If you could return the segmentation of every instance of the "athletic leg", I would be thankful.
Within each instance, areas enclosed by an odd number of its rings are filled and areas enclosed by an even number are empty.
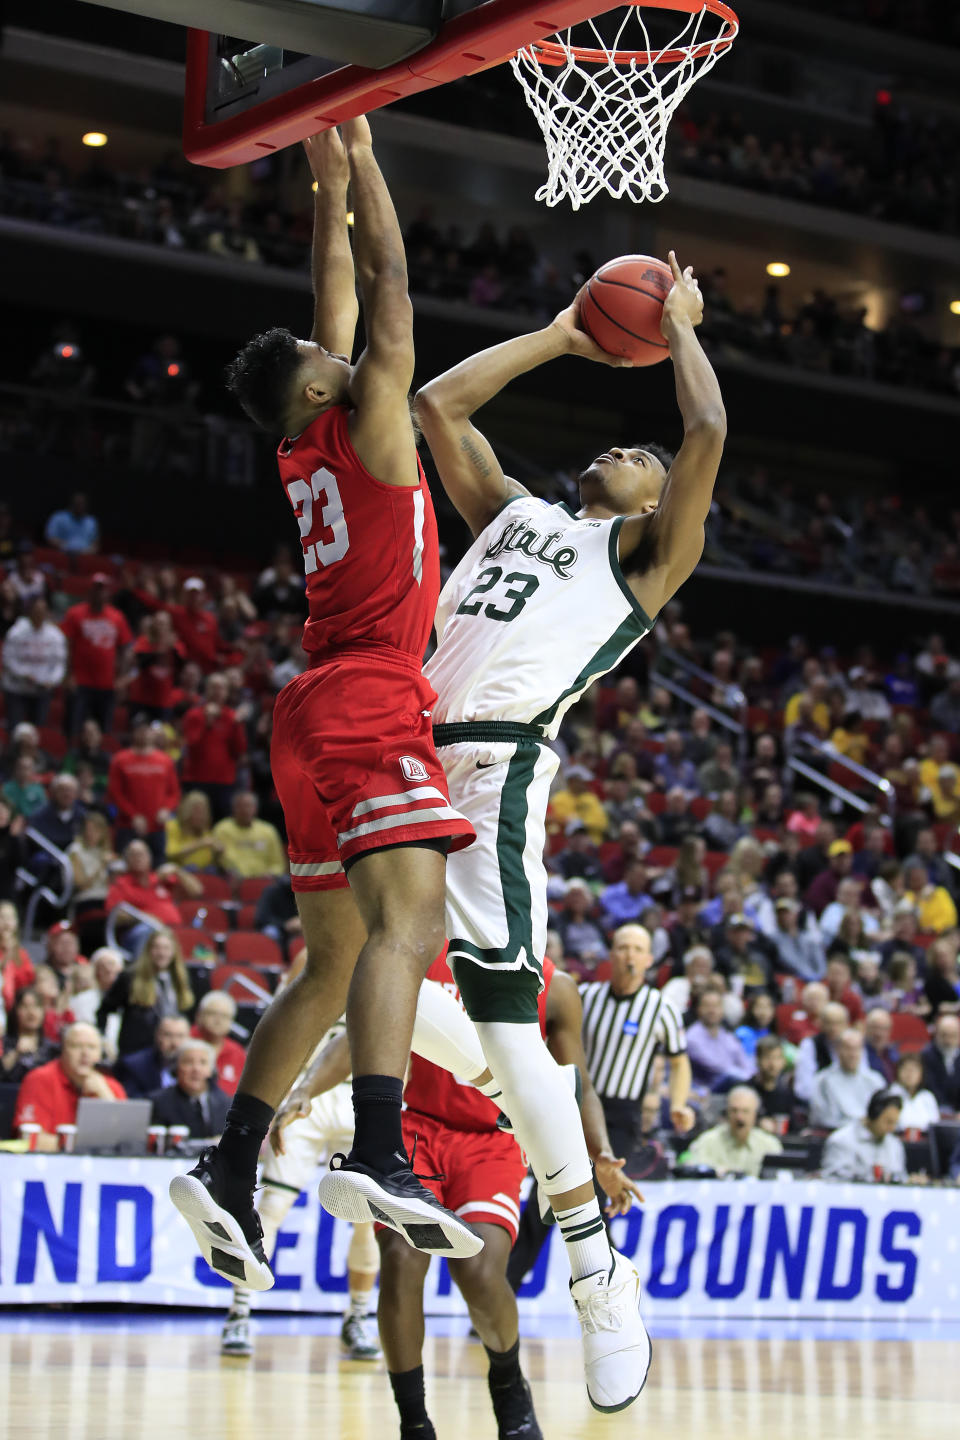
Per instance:
[[[511,1247],[509,1233],[501,1226],[480,1222],[477,1227],[485,1241],[484,1250],[477,1256],[464,1260],[449,1262],[450,1274],[467,1304],[473,1324],[486,1348],[501,1352],[509,1350],[519,1339],[517,1299],[506,1280],[506,1269]]]
[[[342,1014],[351,974],[366,931],[348,890],[299,892],[297,896],[308,957],[300,975],[276,997],[256,1028],[219,1145],[204,1152],[194,1170],[171,1181],[170,1198],[190,1225],[206,1260],[221,1277],[261,1291],[274,1283],[263,1249],[261,1223],[252,1203],[259,1153],[277,1105],[284,1098],[322,1036]]]
[[[420,987],[411,1047],[413,1052],[441,1068],[469,1081],[489,1098],[500,1101],[499,1086],[495,1083],[487,1064],[476,1028],[454,996],[433,980],[426,979]]]
[[[346,1161],[321,1179],[320,1202],[337,1217],[354,1222],[373,1219],[399,1230],[411,1244],[430,1253],[459,1256],[477,1253],[482,1243],[468,1226],[446,1209],[414,1178],[402,1137],[402,1079],[408,1060],[419,991],[427,970],[443,945],[444,855],[420,842],[366,853],[349,867],[349,880],[368,934],[357,965],[347,1003],[347,1027],[351,1050],[355,1123],[354,1145]]]
[[[544,1440],[536,1418],[531,1391],[521,1369],[517,1301],[505,1275],[512,1236],[500,1225],[480,1222],[477,1227],[484,1239],[484,1250],[477,1257],[449,1264],[451,1275],[466,1302],[474,1326],[485,1348],[489,1362],[488,1386],[501,1440]]]
[[[381,1263],[378,1320],[381,1340],[390,1380],[401,1421],[400,1440],[437,1440],[426,1410],[422,1354],[425,1331],[423,1307],[423,1287],[429,1264],[429,1257],[411,1248],[393,1231],[384,1228],[377,1233]]]
[[[454,972],[467,1009],[473,1015],[491,1070],[502,1089],[503,1103],[544,1195],[549,1196],[571,1270],[571,1293],[582,1327],[587,1393],[595,1408],[614,1411],[632,1403],[642,1390],[650,1367],[651,1347],[639,1310],[639,1277],[633,1264],[610,1249],[595,1191],[576,1100],[543,1042],[536,1016],[537,976],[528,970],[489,970],[462,956],[454,960]]]
[[[349,1358],[360,1360],[375,1360],[380,1358],[381,1350],[374,1333],[368,1326],[372,1293],[379,1270],[379,1254],[372,1223],[354,1224],[347,1259],[349,1303],[341,1329],[341,1341]]]

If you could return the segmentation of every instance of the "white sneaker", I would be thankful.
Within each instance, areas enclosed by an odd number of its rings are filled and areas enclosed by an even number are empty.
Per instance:
[[[236,1316],[229,1313],[224,1323],[221,1336],[221,1355],[248,1358],[253,1352],[250,1330],[249,1316]]]
[[[638,1397],[646,1382],[652,1355],[652,1346],[639,1311],[640,1285],[638,1272],[632,1262],[612,1249],[613,1263],[609,1271],[601,1271],[571,1283],[571,1292],[582,1329],[585,1376],[589,1401],[596,1410],[614,1413],[627,1407]]]

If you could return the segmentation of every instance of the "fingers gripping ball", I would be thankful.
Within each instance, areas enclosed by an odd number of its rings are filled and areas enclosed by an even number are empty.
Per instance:
[[[580,305],[580,319],[589,335],[608,353],[629,359],[636,366],[654,365],[668,357],[669,347],[660,329],[664,302],[675,281],[669,265],[651,256],[631,255],[611,260],[600,268],[587,283]]]

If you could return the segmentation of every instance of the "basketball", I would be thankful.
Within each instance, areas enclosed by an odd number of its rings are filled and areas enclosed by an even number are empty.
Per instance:
[[[667,358],[669,347],[660,330],[663,304],[674,282],[669,265],[652,256],[630,255],[617,258],[600,267],[587,283],[581,302],[580,317],[585,330],[607,353],[630,359],[635,366],[653,365]]]

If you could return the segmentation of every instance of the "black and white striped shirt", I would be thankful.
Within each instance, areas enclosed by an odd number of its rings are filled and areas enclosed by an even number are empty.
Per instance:
[[[686,1052],[686,1038],[681,1019],[660,990],[644,985],[632,995],[615,996],[609,982],[589,982],[579,987],[583,1005],[583,1041],[591,1079],[600,1098],[638,1100],[642,1097],[655,1053],[661,1046],[670,1057]]]

